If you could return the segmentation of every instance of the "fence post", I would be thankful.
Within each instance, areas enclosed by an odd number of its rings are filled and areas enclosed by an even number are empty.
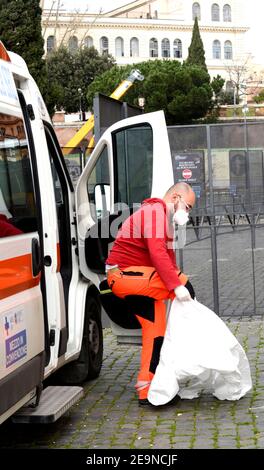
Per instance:
[[[213,285],[213,289],[214,309],[215,313],[219,314],[219,292],[218,279],[217,256],[217,249],[216,226],[215,214],[214,203],[213,180],[213,167],[212,163],[211,142],[210,127],[208,124],[206,127],[207,142],[208,158],[208,176],[209,184],[210,202],[210,206],[211,220],[212,222],[210,226],[211,232],[211,247],[212,267]]]
[[[178,265],[179,265],[181,271],[183,272],[184,270],[183,254],[183,250],[181,247],[179,250],[179,261]]]
[[[80,158],[80,168],[81,172],[83,171],[85,164],[85,148],[83,145],[80,149],[80,154],[79,152]]]
[[[252,208],[252,199],[251,195],[250,178],[250,170],[249,157],[248,138],[248,128],[247,124],[246,111],[244,114],[244,124],[243,128],[245,153],[245,163],[246,183],[246,201],[251,203],[250,204],[250,208]]]
[[[250,223],[251,233],[251,246],[252,266],[252,271],[253,277],[252,281],[253,287],[253,301],[254,315],[256,315],[257,304],[256,299],[256,281],[255,262],[255,258],[256,238],[256,232],[255,234],[256,226],[256,219],[255,214],[252,214],[251,225]]]
[[[252,212],[251,219],[249,215],[250,222],[251,244],[252,268],[252,273],[253,295],[253,302],[254,314],[256,314],[256,284],[255,263],[255,259],[256,237],[256,218],[254,212],[254,199],[252,200],[251,188],[250,175],[249,148],[248,141],[248,127],[247,123],[246,110],[244,110],[244,139],[246,163],[245,172],[246,170],[246,190],[247,200],[250,204],[250,212]]]

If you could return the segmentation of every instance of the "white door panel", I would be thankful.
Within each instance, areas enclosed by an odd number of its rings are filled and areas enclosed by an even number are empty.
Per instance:
[[[103,274],[95,274],[97,266],[104,273],[104,263],[101,258],[105,259],[114,237],[110,237],[108,227],[114,227],[106,222],[111,220],[111,214],[117,214],[117,208],[116,203],[124,203],[130,208],[135,204],[139,203],[146,197],[163,197],[168,188],[173,184],[173,176],[171,156],[164,113],[160,111],[126,119],[118,122],[109,128],[103,135],[96,146],[78,182],[76,190],[76,208],[80,270],[86,278],[92,280],[98,285],[94,278],[102,277]],[[115,323],[111,321],[112,330],[117,336],[134,337],[134,341],[140,342],[141,330],[125,330]],[[95,243],[88,238],[85,242],[87,233],[89,229],[95,230]],[[96,229],[103,226],[104,234],[100,233],[98,244],[100,248],[96,245]],[[98,210],[96,197],[98,185],[102,193]],[[110,190],[110,200],[106,199]],[[125,217],[130,214],[127,210]],[[105,234],[106,240],[102,243]],[[94,194],[91,192],[94,187]],[[94,208],[92,203],[96,203]],[[114,222],[116,226],[117,218]],[[104,232],[108,230],[108,234]]]
[[[170,150],[167,131],[166,123],[163,111],[159,111],[153,113],[145,114],[129,118],[116,123],[105,132],[97,144],[78,182],[76,190],[76,206],[80,270],[85,277],[91,279],[91,271],[87,266],[85,258],[85,238],[88,230],[95,225],[96,222],[92,208],[92,202],[89,198],[88,189],[88,182],[96,165],[105,149],[107,149],[109,172],[110,194],[110,213],[115,212],[116,195],[121,188],[115,186],[115,182],[117,153],[116,146],[113,145],[114,137],[120,131],[139,129],[141,125],[152,129],[152,141],[151,145],[152,159],[150,172],[151,186],[148,196],[163,197],[168,188],[173,184],[173,175]],[[137,147],[137,141],[133,141],[133,155],[136,155]],[[141,138],[139,153],[144,143]],[[133,167],[133,160],[128,163]]]

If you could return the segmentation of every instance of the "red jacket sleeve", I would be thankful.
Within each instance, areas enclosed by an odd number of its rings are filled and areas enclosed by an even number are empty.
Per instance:
[[[168,240],[167,233],[167,227],[166,214],[162,205],[158,203],[154,204],[146,204],[143,211],[142,224],[142,228],[145,242],[149,252],[150,257],[154,267],[158,273],[168,290],[172,290],[181,285],[179,278],[176,271],[176,263],[174,264],[169,253],[167,245]]]

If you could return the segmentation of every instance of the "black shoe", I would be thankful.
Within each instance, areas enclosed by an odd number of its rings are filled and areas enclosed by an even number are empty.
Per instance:
[[[138,399],[138,402],[139,406],[146,407],[148,406],[154,408],[161,408],[174,405],[178,403],[180,400],[181,399],[179,395],[177,395],[174,397],[168,402],[162,405],[153,405],[147,398],[145,399]]]
[[[144,407],[151,407],[155,406],[151,404],[147,398],[143,399],[138,399],[138,402],[139,406]]]
[[[178,395],[175,396],[165,405],[163,406],[169,406],[177,404],[181,399],[182,398]]]

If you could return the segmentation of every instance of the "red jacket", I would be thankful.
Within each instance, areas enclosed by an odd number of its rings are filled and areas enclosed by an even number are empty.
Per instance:
[[[10,223],[7,218],[4,214],[0,214],[0,238],[10,236],[21,234],[23,233],[23,232]]]
[[[144,200],[140,209],[130,216],[123,224],[118,232],[117,237],[106,261],[107,265],[117,265],[121,268],[126,268],[130,266],[153,266],[157,271],[168,290],[173,289],[181,284],[177,274],[178,269],[175,259],[175,253],[171,246],[173,239],[172,227],[169,223],[166,213],[166,205],[162,199],[154,198]]]

